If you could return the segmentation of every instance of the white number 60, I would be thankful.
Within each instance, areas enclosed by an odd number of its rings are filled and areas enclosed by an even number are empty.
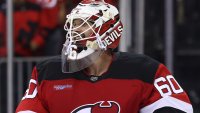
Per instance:
[[[154,85],[157,89],[161,95],[163,97],[167,96],[172,95],[172,92],[176,94],[178,94],[184,92],[183,90],[175,79],[172,75],[168,75],[168,76],[165,77],[167,78],[161,77],[159,78],[154,81]],[[172,82],[173,79],[174,82],[178,88],[177,90]],[[164,85],[158,85],[158,83],[162,83]],[[166,82],[167,80],[169,83],[168,85]],[[164,93],[164,89],[166,89],[165,91]],[[171,90],[170,88],[171,86]]]

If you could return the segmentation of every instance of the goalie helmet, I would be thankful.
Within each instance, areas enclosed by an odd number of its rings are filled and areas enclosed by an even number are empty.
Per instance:
[[[108,48],[113,49],[117,47],[122,34],[123,26],[120,20],[119,15],[117,8],[101,0],[96,1],[94,0],[83,0],[82,2],[78,4],[78,6],[73,9],[69,15],[67,15],[67,19],[64,28],[67,32],[66,36],[66,40],[63,47],[62,52],[62,68],[63,72],[76,72],[88,67],[95,62],[96,59],[101,55],[104,50],[105,52]],[[82,29],[80,28],[84,28],[84,30]]]

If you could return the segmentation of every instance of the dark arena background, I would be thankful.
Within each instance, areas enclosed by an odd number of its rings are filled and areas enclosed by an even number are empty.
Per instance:
[[[200,30],[200,0],[105,0],[105,1],[118,7],[121,15],[120,14],[124,27],[123,36],[120,45],[116,51],[125,51],[148,55],[165,64],[173,74],[173,75],[182,87],[188,94],[194,109],[194,113],[200,113]],[[60,55],[63,43],[64,43],[66,33],[63,28],[65,22],[66,16],[74,6],[75,7],[81,0],[4,0],[0,0],[0,113],[13,113],[25,92],[30,78],[31,72],[35,64],[36,64],[43,59],[56,55]]]

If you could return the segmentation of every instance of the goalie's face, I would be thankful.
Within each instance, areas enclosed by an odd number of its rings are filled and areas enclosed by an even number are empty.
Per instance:
[[[73,18],[73,16],[72,16],[68,18],[65,24],[65,27],[64,27],[67,32],[66,39],[68,39],[74,42],[85,41],[88,39],[91,39],[95,37],[92,37],[92,34],[94,34],[94,22],[91,21],[87,19],[87,20],[80,18]]]
[[[87,21],[89,22],[84,22],[84,21],[80,19],[76,19],[73,21],[72,28],[72,34],[74,39],[72,39],[78,41],[82,39],[83,41],[84,39],[85,38],[91,36],[93,32],[93,28],[90,26],[92,26],[92,22]]]
[[[94,34],[93,22],[88,20],[87,21],[80,18],[76,19],[78,18],[73,19],[69,18],[70,19],[67,19],[65,26],[65,30],[67,31],[66,40],[64,46],[66,49],[65,54],[68,54],[68,60],[75,60],[83,58],[90,54],[86,54],[89,48],[88,47],[86,44],[89,42],[87,41],[93,41],[94,37],[91,36]],[[85,52],[85,54],[78,54],[82,52],[82,53]],[[95,48],[91,48],[89,49],[93,49]]]

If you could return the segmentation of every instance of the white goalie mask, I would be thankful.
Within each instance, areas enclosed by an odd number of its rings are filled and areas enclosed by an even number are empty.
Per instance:
[[[66,40],[63,47],[62,52],[62,71],[65,73],[71,73],[79,71],[88,67],[96,61],[102,53],[104,51],[108,49],[109,48],[113,49],[117,47],[119,43],[119,39],[120,40],[123,27],[121,22],[119,18],[119,13],[117,9],[113,6],[103,1],[85,0],[82,1],[82,2],[78,4],[78,6],[73,9],[69,15],[67,15],[67,19],[64,28],[67,32],[66,36]]]

